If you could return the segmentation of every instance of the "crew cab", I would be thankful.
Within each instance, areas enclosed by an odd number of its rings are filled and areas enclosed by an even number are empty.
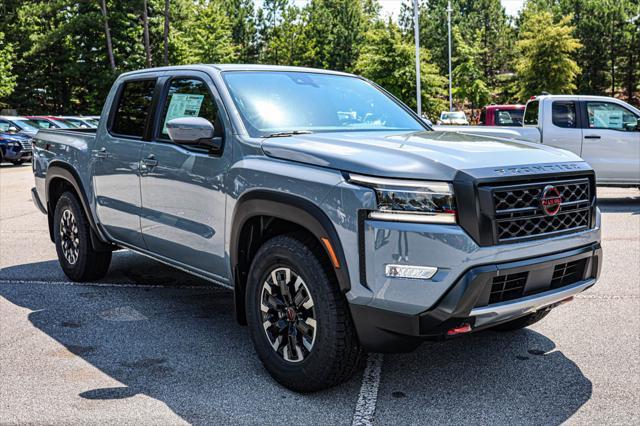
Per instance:
[[[523,126],[488,128],[480,126],[459,126],[455,128],[441,128],[444,130],[535,142],[571,151],[581,157],[594,168],[598,185],[640,187],[640,110],[618,99],[599,96],[543,95],[531,99],[526,105]]]
[[[486,329],[515,330],[539,321],[554,308],[595,284],[601,270],[600,221],[593,169],[575,154],[543,145],[432,130],[411,110],[375,83],[351,74],[304,68],[254,65],[195,65],[142,70],[119,75],[107,97],[98,129],[41,129],[35,140],[33,201],[46,216],[61,268],[72,281],[98,280],[107,274],[113,250],[129,249],[233,290],[237,320],[248,327],[256,352],[268,371],[280,384],[305,393],[332,386],[348,379],[357,368],[364,351],[394,352],[411,350],[426,339],[444,339]]]

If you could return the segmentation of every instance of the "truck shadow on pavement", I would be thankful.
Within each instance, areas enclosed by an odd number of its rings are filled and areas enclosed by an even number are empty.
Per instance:
[[[632,213],[632,215],[636,215],[640,214],[640,190],[637,196],[630,196],[610,197],[612,196],[599,197],[597,202],[598,206],[603,213]]]
[[[246,327],[237,326],[233,313],[233,297],[230,291],[208,286],[158,288],[48,284],[41,280],[37,283],[4,281],[0,286],[0,296],[14,304],[31,310],[28,319],[37,328],[64,346],[68,352],[81,358],[124,386],[96,388],[76,381],[69,388],[75,392],[63,398],[80,398],[85,402],[119,400],[142,394],[163,402],[179,417],[193,424],[230,423],[267,424],[285,421],[292,424],[350,424],[360,387],[360,373],[345,385],[310,395],[299,395],[282,388],[270,378],[255,355]],[[568,359],[547,337],[532,330],[508,333],[485,332],[441,343],[426,343],[412,353],[385,356],[376,417],[378,424],[445,423],[561,423],[570,417],[591,397],[592,385],[572,360]],[[150,260],[119,253],[106,281],[112,281],[134,267],[140,278],[131,283],[149,284],[148,275],[159,276],[165,267]],[[47,270],[58,267],[56,261],[10,267],[2,271],[3,281],[21,270]],[[186,282],[193,279],[180,272],[171,272]],[[62,362],[59,368],[74,368]],[[125,412],[113,418],[126,419]]]

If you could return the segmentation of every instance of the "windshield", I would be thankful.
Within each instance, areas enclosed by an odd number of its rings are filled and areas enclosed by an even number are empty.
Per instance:
[[[262,71],[234,71],[223,73],[223,77],[235,104],[250,135],[254,137],[264,137],[274,133],[302,131],[307,132],[355,131],[422,131],[426,129],[399,104],[369,83],[356,77],[304,72]]]
[[[444,112],[446,113],[442,113],[441,119],[445,120],[456,119],[466,119],[464,112]]]

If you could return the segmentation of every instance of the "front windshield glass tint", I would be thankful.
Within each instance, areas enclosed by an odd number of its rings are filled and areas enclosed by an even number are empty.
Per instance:
[[[426,129],[397,103],[367,82],[355,77],[303,72],[261,71],[223,72],[224,79],[235,104],[250,135],[256,137],[266,136],[278,132],[302,131],[319,132],[344,131],[417,131]]]

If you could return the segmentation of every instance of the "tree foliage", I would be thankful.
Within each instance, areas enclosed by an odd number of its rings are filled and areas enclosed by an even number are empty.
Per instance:
[[[228,62],[297,65],[364,73],[408,103],[414,106],[413,2],[405,0],[397,23],[383,20],[379,0],[171,0],[1,0],[0,5],[0,33],[4,33],[4,41],[0,41],[0,103],[27,113],[67,114],[78,113],[98,113],[111,84],[120,73],[151,65]],[[639,104],[640,60],[640,19],[630,20],[640,14],[639,0],[526,0],[527,7],[516,20],[507,15],[499,0],[452,0],[452,20],[455,30],[453,46],[455,102],[458,108],[478,107],[487,102],[519,102],[540,91],[617,95]],[[446,106],[446,79],[448,72],[447,23],[447,0],[421,0],[419,10],[424,108],[436,114]],[[145,38],[145,10],[149,35]]]
[[[12,72],[12,67],[14,56],[12,46],[4,41],[4,33],[0,32],[0,98],[9,95],[13,92],[16,82],[16,77]]]
[[[355,65],[355,72],[375,81],[411,107],[415,109],[416,78],[414,45],[404,40],[398,28],[391,23],[385,24],[380,24],[366,33],[361,53]],[[447,106],[443,98],[446,79],[440,75],[435,65],[430,62],[430,52],[422,47],[420,51],[421,91],[422,110],[430,117],[434,117]]]
[[[533,8],[525,10],[517,46],[520,56],[516,63],[516,69],[518,77],[519,96],[522,100],[545,91],[557,94],[573,93],[577,87],[575,83],[577,77],[580,72],[580,68],[572,57],[575,52],[582,46],[578,40],[572,36],[574,29],[570,24],[572,16],[564,16],[559,22],[555,22],[552,14],[548,11]]]

